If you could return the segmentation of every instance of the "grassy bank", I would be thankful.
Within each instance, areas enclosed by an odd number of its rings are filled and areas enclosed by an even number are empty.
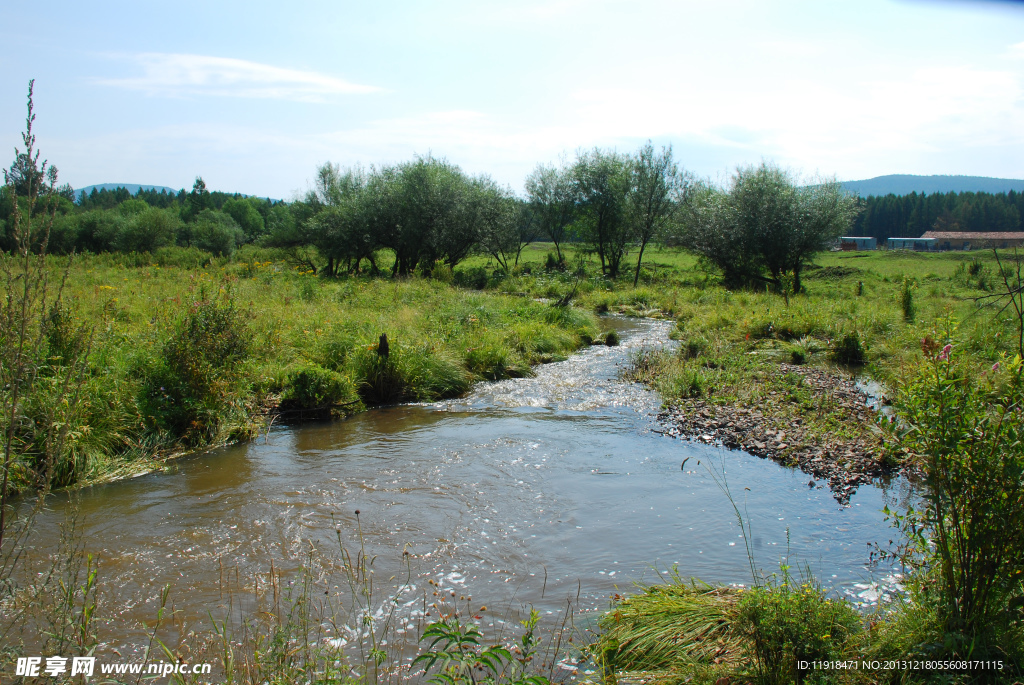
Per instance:
[[[350,414],[378,404],[439,399],[463,394],[474,380],[528,375],[532,365],[561,358],[599,335],[593,314],[492,291],[468,290],[439,279],[320,278],[268,251],[244,250],[231,260],[173,247],[155,254],[79,256],[72,262],[64,288],[63,307],[50,312],[44,354],[54,363],[88,349],[82,408],[75,417],[64,460],[54,471],[57,486],[92,482],[151,468],[166,454],[247,438],[265,427],[271,411],[283,420]],[[13,474],[17,486],[32,482],[30,455]],[[50,282],[60,282],[64,260],[52,257]],[[382,334],[388,336],[386,349],[379,349]]]

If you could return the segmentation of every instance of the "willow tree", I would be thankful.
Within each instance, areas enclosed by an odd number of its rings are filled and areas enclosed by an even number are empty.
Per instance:
[[[781,290],[797,292],[801,287],[801,273],[814,255],[829,248],[849,227],[857,211],[856,200],[833,179],[820,181],[810,185],[799,186],[791,174],[768,162],[738,169],[727,189],[717,189],[704,182],[683,205],[677,242],[720,269],[727,285],[740,285],[755,282],[768,283]]]
[[[689,177],[681,172],[674,160],[671,146],[663,147],[660,153],[656,153],[649,140],[631,160],[631,186],[629,194],[629,220],[632,225],[633,238],[639,247],[633,286],[637,287],[644,252],[648,244],[666,231],[689,184]]]
[[[596,148],[592,151],[579,153],[573,170],[579,213],[576,223],[580,236],[599,257],[603,273],[613,279],[618,277],[622,261],[633,241],[633,227],[628,218],[628,199],[630,187],[630,159],[621,153]]]

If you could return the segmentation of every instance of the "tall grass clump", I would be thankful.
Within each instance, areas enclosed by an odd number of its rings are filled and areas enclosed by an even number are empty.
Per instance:
[[[858,332],[854,331],[842,335],[833,345],[829,352],[829,358],[834,362],[848,366],[854,366],[864,364],[866,360],[866,353],[860,336]]]
[[[668,583],[641,587],[642,591],[619,600],[601,619],[600,626],[603,630],[599,643],[599,652],[612,668],[630,671],[669,672],[710,665],[716,660],[736,663],[742,652],[742,639],[734,628],[738,615],[737,601],[741,595],[736,589],[716,587],[697,581],[684,582],[674,573]]]
[[[431,400],[453,397],[463,394],[470,388],[471,377],[461,365],[435,350],[411,347],[400,343],[390,342],[386,353],[382,353],[381,343],[358,348],[353,356],[352,367],[358,394],[369,405],[381,405],[407,401]]]

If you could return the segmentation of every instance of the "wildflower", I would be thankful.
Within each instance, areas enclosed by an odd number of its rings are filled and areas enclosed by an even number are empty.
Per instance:
[[[942,350],[938,357],[938,360],[943,361],[948,361],[950,357],[952,346],[951,344],[947,344]]]
[[[1000,366],[999,362],[995,362],[991,368],[991,371],[994,372],[998,371],[998,370]]]

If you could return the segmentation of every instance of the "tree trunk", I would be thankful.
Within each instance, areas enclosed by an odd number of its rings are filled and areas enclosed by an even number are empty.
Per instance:
[[[643,240],[639,252],[635,276],[634,277],[633,287],[636,288],[637,287],[640,270],[644,251],[646,246],[647,241]]]

